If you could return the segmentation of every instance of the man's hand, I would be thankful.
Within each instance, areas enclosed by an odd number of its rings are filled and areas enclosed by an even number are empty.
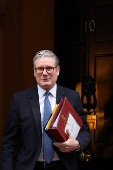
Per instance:
[[[76,140],[75,139],[71,134],[68,129],[66,131],[68,136],[68,140],[65,142],[59,143],[61,142],[54,142],[53,145],[57,147],[58,147],[58,149],[62,152],[70,152],[75,150],[79,148],[79,142]]]

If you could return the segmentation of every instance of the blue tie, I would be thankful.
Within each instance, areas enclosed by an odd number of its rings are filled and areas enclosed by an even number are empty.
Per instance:
[[[43,133],[43,158],[44,158],[46,162],[50,163],[54,156],[53,154],[53,150],[52,141],[45,132],[44,130]],[[50,92],[48,92],[47,90],[46,95],[44,102],[44,111],[43,124],[44,128],[45,126],[46,125],[49,118],[52,112],[51,107],[51,105],[49,101],[48,96]]]

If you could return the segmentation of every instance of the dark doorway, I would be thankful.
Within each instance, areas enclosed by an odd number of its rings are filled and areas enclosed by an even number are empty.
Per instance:
[[[85,150],[91,153],[91,160],[85,159],[81,161],[79,158],[79,169],[87,168],[87,170],[106,170],[112,167],[113,155],[113,119],[112,115],[113,87],[113,24],[112,20],[113,16],[113,0],[85,0],[65,1],[55,0],[55,53],[59,56],[61,63],[61,73],[58,81],[62,85],[80,92],[80,96],[82,96],[82,84],[84,80],[87,76],[91,76],[95,82],[95,95],[97,100],[97,104],[95,108],[88,110],[90,111],[84,110],[87,115],[87,120],[89,124],[91,136],[91,145]],[[96,127],[94,124],[92,116],[95,116]]]
[[[67,1],[55,1],[55,49],[56,55],[57,53],[59,57],[61,62],[61,74],[59,80],[60,84],[61,84],[68,87],[72,89],[75,89],[77,83],[81,81],[82,72],[81,71],[84,67],[84,65],[83,67],[85,51],[84,46],[85,46],[84,41],[84,11],[83,7],[78,5],[77,1],[73,1],[75,3],[71,3],[72,1],[67,3]]]

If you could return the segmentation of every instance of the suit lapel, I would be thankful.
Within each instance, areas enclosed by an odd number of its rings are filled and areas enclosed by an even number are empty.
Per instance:
[[[39,133],[40,129],[42,133],[41,126],[41,116],[40,112],[39,99],[38,94],[37,87],[35,86],[30,97],[30,100],[32,111],[34,118],[36,126],[36,128],[38,133]]]
[[[57,90],[56,103],[60,103],[59,102],[61,98],[65,98],[65,93],[64,88],[58,85],[57,86]]]

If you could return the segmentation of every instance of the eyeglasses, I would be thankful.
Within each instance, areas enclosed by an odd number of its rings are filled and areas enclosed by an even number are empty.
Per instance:
[[[57,67],[48,67],[44,68],[42,67],[39,67],[35,68],[35,69],[37,73],[38,74],[42,74],[44,70],[45,69],[48,74],[51,74],[55,71],[53,70]]]

